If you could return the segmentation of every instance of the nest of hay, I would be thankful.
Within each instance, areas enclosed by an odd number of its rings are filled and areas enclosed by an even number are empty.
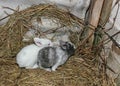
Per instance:
[[[71,32],[70,40],[77,46],[76,54],[72,57],[69,60],[66,64],[61,67],[60,66],[56,72],[47,72],[43,70],[39,69],[29,70],[24,69],[20,69],[17,65],[15,61],[15,57],[16,55],[20,50],[20,49],[29,44],[33,42],[26,43],[22,42],[23,36],[28,30],[31,26],[31,19],[40,17],[41,16],[46,16],[50,18],[57,19],[55,18],[59,19],[59,23],[64,27],[65,26],[73,27],[71,26],[83,27],[84,25],[83,21],[69,13],[63,10],[59,9],[55,6],[51,5],[37,5],[39,6],[34,6],[22,11],[15,11],[15,13],[11,15],[9,21],[4,25],[0,27],[0,47],[0,58],[0,72],[1,77],[0,80],[0,85],[11,86],[18,85],[23,86],[27,86],[31,85],[36,86],[114,86],[111,84],[113,84],[111,80],[107,80],[104,76],[105,76],[105,74],[100,72],[99,68],[98,59],[90,49],[90,47],[84,47],[84,43],[81,44],[80,35],[82,34],[78,32]]]
[[[16,55],[15,54],[21,49],[22,46],[23,48],[24,43],[22,42],[23,36],[26,32],[27,30],[28,32],[28,29],[32,27],[31,24],[31,20],[35,18],[38,18],[42,16],[47,16],[48,18],[59,19],[59,23],[63,26],[62,27],[68,26],[70,27],[76,25],[74,26],[78,26],[83,25],[79,22],[83,22],[79,20],[70,14],[68,13],[70,12],[66,12],[62,10],[58,9],[57,8],[56,6],[48,5],[40,5],[38,6],[34,6],[25,10],[18,12],[20,11],[16,11],[13,15],[10,15],[10,18],[6,25],[2,26],[0,30],[1,34],[0,32],[0,38],[1,42],[0,45],[2,46],[1,49],[0,55],[1,57],[3,56],[7,56],[11,57]]]

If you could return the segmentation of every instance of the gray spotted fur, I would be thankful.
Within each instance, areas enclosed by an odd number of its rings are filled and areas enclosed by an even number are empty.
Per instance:
[[[50,47],[49,46],[44,48],[39,51],[38,56],[37,64],[39,67],[47,70],[49,71],[53,70],[51,71],[55,71],[57,67],[65,63],[70,56],[74,54],[75,50],[73,45],[68,42],[60,41],[60,46],[56,46]]]

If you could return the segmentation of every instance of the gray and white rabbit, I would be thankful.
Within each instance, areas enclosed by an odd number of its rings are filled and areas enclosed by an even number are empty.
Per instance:
[[[68,42],[65,42],[61,40],[58,42],[60,42],[59,46],[51,46],[45,47],[40,50],[38,54],[37,64],[39,68],[44,69],[48,71],[56,71],[57,67],[63,64],[67,61],[69,57],[73,55],[75,52],[75,50],[74,45]]]

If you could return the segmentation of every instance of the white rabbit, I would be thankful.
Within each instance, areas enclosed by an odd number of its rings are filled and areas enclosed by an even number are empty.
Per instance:
[[[63,64],[67,61],[69,57],[73,55],[75,53],[75,49],[73,45],[72,44],[68,42],[60,41],[60,45],[59,46],[55,46],[49,47],[51,46],[45,47],[39,51],[38,55],[37,64],[39,67],[48,71],[56,71],[57,67]]]
[[[35,44],[32,44],[25,47],[17,54],[16,59],[17,63],[19,66],[20,67],[25,67],[27,69],[32,69],[37,68],[37,63],[36,65],[37,59],[37,55],[40,49],[41,49],[47,46],[53,46],[53,44],[50,40],[43,38],[34,38],[34,40]]]

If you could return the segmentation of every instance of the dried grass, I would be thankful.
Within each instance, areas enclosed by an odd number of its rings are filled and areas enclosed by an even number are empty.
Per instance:
[[[76,51],[76,54],[72,57],[69,60],[66,64],[58,68],[59,69],[55,72],[48,72],[44,70],[40,69],[29,70],[25,69],[20,69],[17,65],[15,59],[15,57],[18,52],[21,48],[30,43],[25,43],[21,41],[23,36],[30,26],[31,25],[29,21],[31,20],[31,18],[40,16],[44,15],[49,17],[56,18],[60,19],[60,23],[64,26],[78,25],[82,27],[84,26],[84,25],[83,21],[70,14],[69,13],[59,9],[55,6],[49,5],[41,5],[37,6],[34,6],[25,10],[18,12],[20,11],[16,11],[13,15],[10,15],[10,18],[6,25],[0,27],[0,47],[0,74],[0,85],[3,86],[114,86],[114,81],[113,81],[105,76],[104,72],[99,69],[100,65],[99,64],[98,58],[93,52],[89,46],[84,46],[85,44],[79,40],[80,38],[80,33],[72,33],[70,38],[73,43],[78,47]]]

